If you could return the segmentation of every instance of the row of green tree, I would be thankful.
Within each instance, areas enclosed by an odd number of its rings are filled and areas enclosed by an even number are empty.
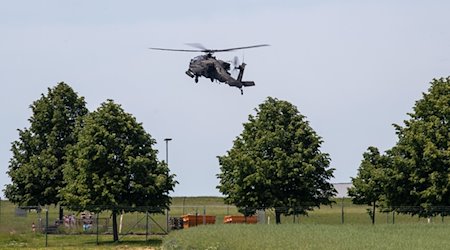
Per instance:
[[[31,105],[33,116],[29,119],[31,126],[27,129],[19,130],[19,139],[13,143],[9,172],[13,184],[6,185],[5,194],[8,199],[21,205],[44,205],[59,204],[78,211],[88,209],[94,212],[110,210],[113,216],[114,239],[117,240],[116,214],[135,210],[153,206],[153,212],[160,212],[169,208],[170,202],[169,192],[173,190],[176,182],[166,163],[157,159],[156,150],[151,147],[156,143],[131,114],[125,113],[121,106],[108,99],[95,112],[88,112],[83,98],[78,96],[66,83],[60,83]],[[218,157],[220,168],[218,189],[224,194],[227,203],[236,205],[245,216],[253,214],[260,209],[275,209],[277,224],[282,214],[289,215],[305,214],[314,208],[331,204],[335,191],[329,181],[333,176],[329,155],[320,151],[322,140],[295,106],[288,102],[269,97],[255,109],[256,115],[250,115],[240,135],[234,140],[232,148],[224,155]],[[399,139],[394,147],[382,155],[376,147],[370,147],[364,155],[357,176],[352,179],[354,187],[349,190],[355,203],[364,203],[399,212],[430,216],[443,213],[435,207],[449,205],[450,165],[449,129],[450,107],[450,77],[432,81],[429,91],[417,102],[404,127],[395,125]],[[405,206],[420,208],[409,210]]]
[[[6,185],[4,193],[9,200],[22,206],[62,205],[76,211],[88,210],[95,212],[108,210],[112,212],[113,232],[114,241],[118,240],[116,217],[118,213],[136,211],[144,206],[152,208],[152,212],[161,212],[169,208],[170,202],[169,192],[173,190],[176,183],[166,163],[157,159],[157,150],[151,148],[156,142],[134,118],[111,100],[102,103],[96,111],[89,112],[83,97],[79,97],[70,86],[64,83],[59,83],[31,105],[32,112],[29,128],[19,129],[19,139],[12,143],[12,157],[10,161],[8,173],[13,183]]]
[[[371,205],[373,208],[370,213],[372,217],[372,222],[375,222],[376,206],[382,211],[391,211],[426,217],[440,215],[444,216],[449,214],[450,198],[450,77],[446,78],[433,79],[427,93],[423,93],[423,97],[415,103],[412,113],[408,113],[409,119],[404,121],[404,126],[394,124],[398,140],[394,146],[383,154],[375,147],[371,146],[365,152],[356,177],[352,179],[353,187],[348,191],[354,203]]]
[[[31,105],[32,113],[30,120],[30,128],[19,130],[19,139],[12,144],[13,157],[10,162],[8,173],[12,181],[4,191],[9,200],[22,206],[47,205],[58,204],[78,211],[89,210],[93,212],[111,210],[113,218],[114,240],[117,240],[116,213],[127,212],[152,207],[152,212],[160,212],[169,208],[170,200],[169,193],[176,183],[166,164],[157,160],[156,151],[151,146],[156,143],[138,122],[131,115],[124,112],[120,106],[109,100],[101,105],[96,111],[90,112],[86,109],[84,99],[80,97],[66,83],[60,83]],[[329,180],[333,175],[334,169],[329,167],[330,161],[329,155],[320,151],[322,141],[293,104],[270,97],[256,109],[256,116],[250,115],[242,133],[235,139],[233,148],[224,155],[218,157],[221,167],[218,176],[221,184],[217,187],[225,196],[225,201],[230,204],[236,204],[245,215],[254,214],[257,209],[266,209],[275,208],[277,224],[281,222],[279,217],[283,214],[305,214],[310,210],[323,204],[330,204],[335,191]]]

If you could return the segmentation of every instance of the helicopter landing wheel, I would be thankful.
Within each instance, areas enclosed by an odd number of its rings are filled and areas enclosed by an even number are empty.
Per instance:
[[[243,91],[244,90],[240,89],[241,93],[241,95],[243,95]]]
[[[198,76],[195,77],[195,82],[198,83]]]

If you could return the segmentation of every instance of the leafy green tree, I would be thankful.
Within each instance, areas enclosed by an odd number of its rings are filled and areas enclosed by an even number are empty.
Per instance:
[[[269,97],[256,111],[256,116],[249,115],[249,121],[243,124],[244,130],[235,140],[232,148],[223,156],[218,157],[221,171],[218,175],[220,182],[218,189],[226,196],[225,201],[230,204],[235,204],[246,216],[255,213],[256,209],[264,209],[275,208],[276,222],[280,223],[280,214],[305,214],[310,210],[323,204],[327,205],[333,203],[330,199],[336,191],[328,181],[331,177],[334,169],[329,168],[330,160],[328,154],[320,152],[321,139],[309,125],[304,116],[300,114],[296,107],[288,102]]]
[[[352,199],[353,203],[358,204],[366,204],[372,206],[373,210],[369,210],[373,225],[375,222],[375,218],[377,202],[384,199],[385,193],[385,185],[386,181],[390,181],[385,177],[389,169],[389,157],[385,155],[381,155],[377,147],[369,147],[363,155],[363,159],[358,170],[357,178],[352,178],[353,187],[349,188],[349,195]]]
[[[95,111],[86,116],[84,126],[78,129],[78,142],[69,150],[64,175],[67,185],[62,190],[67,206],[77,211],[87,210],[97,212],[108,210],[112,211],[114,241],[118,241],[117,216],[120,212],[145,211],[155,213],[163,213],[164,209],[168,209],[171,201],[168,193],[175,187],[174,175],[170,175],[167,164],[158,161],[156,155],[158,151],[151,147],[156,143],[133,116],[125,112],[120,106],[109,99]]]
[[[74,133],[75,124],[88,112],[85,106],[84,98],[77,95],[69,85],[62,82],[51,89],[49,87],[47,95],[42,94],[41,98],[35,101],[30,107],[32,110],[32,115],[29,120],[30,124],[30,128],[19,129],[19,139],[13,142],[11,150],[13,155],[10,160],[8,174],[11,178],[12,184],[7,185],[4,191],[7,198],[11,201],[23,206],[31,206],[57,204],[60,200],[59,191],[62,186],[64,186],[62,170],[65,162],[64,156],[68,147],[76,142],[76,137]]]
[[[392,158],[392,174],[390,174],[390,180],[387,184],[387,198],[389,205],[395,208],[398,212],[427,217],[444,213],[435,207],[450,206],[450,89],[450,77],[446,78],[434,79],[427,93],[424,93],[422,98],[416,102],[409,120],[404,121],[404,127],[394,124],[398,137],[398,142],[389,153]],[[413,207],[416,209],[401,209],[406,206]]]

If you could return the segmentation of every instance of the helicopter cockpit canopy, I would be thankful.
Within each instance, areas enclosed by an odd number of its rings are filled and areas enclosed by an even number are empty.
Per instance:
[[[190,63],[193,63],[198,62],[202,60],[206,59],[204,55],[199,55],[201,56],[197,56],[191,59]]]

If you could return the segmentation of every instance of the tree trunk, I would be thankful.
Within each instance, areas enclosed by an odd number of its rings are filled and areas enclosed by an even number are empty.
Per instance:
[[[375,222],[375,218],[376,208],[376,203],[374,200],[373,204],[372,217],[372,223],[374,226]]]
[[[117,210],[113,210],[112,213],[113,230],[113,240],[114,242],[118,242],[118,235],[117,218]]]
[[[276,220],[276,224],[281,224],[281,212],[275,209]]]

